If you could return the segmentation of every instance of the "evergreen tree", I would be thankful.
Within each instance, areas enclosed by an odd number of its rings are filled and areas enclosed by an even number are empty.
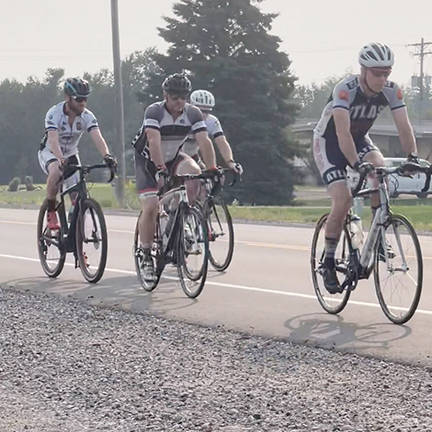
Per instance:
[[[270,34],[272,23],[277,14],[264,14],[257,5],[263,0],[182,0],[173,6],[175,18],[165,18],[166,28],[159,28],[160,35],[170,44],[166,55],[155,54],[154,59],[160,70],[152,72],[144,97],[147,102],[161,99],[161,83],[166,75],[184,70],[190,74],[194,89],[204,88],[212,92],[216,99],[215,114],[219,117],[234,151],[235,157],[245,167],[244,182],[229,192],[242,203],[257,204],[288,204],[292,197],[294,170],[290,162],[295,153],[296,144],[288,139],[286,128],[295,121],[296,106],[289,102],[294,88],[295,79],[289,71],[290,61],[286,53],[279,51],[280,39]]]

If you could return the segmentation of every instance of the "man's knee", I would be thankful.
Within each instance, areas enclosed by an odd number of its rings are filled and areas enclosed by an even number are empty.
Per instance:
[[[49,163],[47,167],[48,175],[49,177],[54,178],[60,178],[62,174],[59,161],[54,161],[50,163]]]
[[[177,168],[176,173],[181,175],[184,174],[200,174],[201,170],[198,164],[191,158],[188,158],[179,163],[179,164]]]
[[[339,214],[343,217],[349,210],[351,208],[353,201],[350,189],[343,183],[335,183],[329,187],[329,193],[331,197],[332,203],[332,213]]]
[[[385,166],[385,162],[384,157],[381,152],[375,151],[369,152],[371,153],[366,154],[363,160],[372,164],[376,167],[378,167]]]
[[[141,208],[144,215],[156,215],[158,210],[158,200],[157,196],[140,196]]]

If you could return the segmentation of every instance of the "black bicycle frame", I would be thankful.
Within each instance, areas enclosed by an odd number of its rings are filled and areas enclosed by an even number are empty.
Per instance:
[[[84,176],[93,169],[98,168],[107,168],[107,164],[94,164],[96,165],[86,166],[70,165],[70,167],[75,168],[80,174],[80,178],[79,182],[60,193],[60,201],[56,208],[60,218],[61,226],[64,228],[62,241],[65,246],[67,253],[73,252],[75,257],[76,267],[77,265],[76,240],[75,235],[79,212],[81,208],[81,203],[88,198],[88,193]],[[69,224],[68,224],[64,200],[65,195],[69,195],[74,192],[77,192],[77,196]],[[113,177],[113,173],[111,173],[110,182]]]

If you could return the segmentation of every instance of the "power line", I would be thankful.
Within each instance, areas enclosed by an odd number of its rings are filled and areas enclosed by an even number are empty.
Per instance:
[[[432,54],[432,50],[427,52],[424,50],[430,45],[432,45],[432,42],[424,42],[424,38],[421,38],[421,43],[410,44],[406,46],[411,46],[416,48],[418,52],[417,52],[412,55],[419,56],[420,60],[420,73],[419,82],[420,94],[419,117],[419,122],[421,123],[423,118],[424,102],[423,103],[424,85],[424,59],[426,55]]]

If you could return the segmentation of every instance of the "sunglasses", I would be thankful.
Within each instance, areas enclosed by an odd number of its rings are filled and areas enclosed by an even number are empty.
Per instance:
[[[88,98],[86,97],[72,96],[73,99],[78,103],[86,102]]]
[[[373,76],[378,78],[383,77],[388,78],[391,73],[391,70],[377,70],[370,68],[368,68],[369,72],[370,70]]]

